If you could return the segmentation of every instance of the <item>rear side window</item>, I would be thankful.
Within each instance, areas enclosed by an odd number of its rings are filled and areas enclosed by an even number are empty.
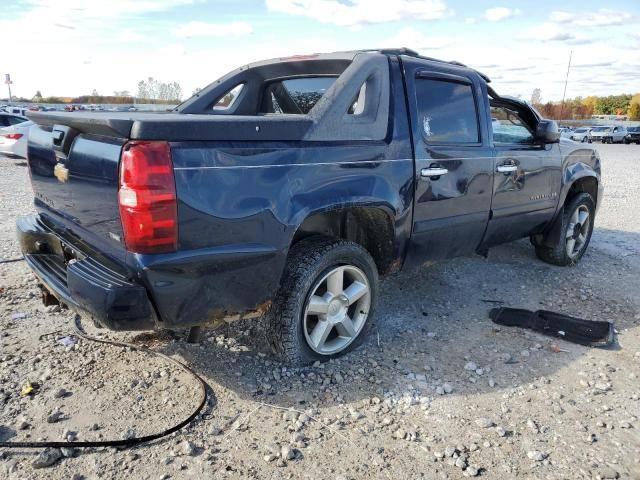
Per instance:
[[[325,94],[326,90],[330,88],[338,77],[313,77],[291,78],[268,83],[265,88],[261,109],[261,113],[274,114],[307,114]]]
[[[425,142],[430,143],[463,144],[472,144],[479,143],[479,132],[477,110],[471,85],[444,80],[418,78],[416,82],[416,91],[420,128]]]
[[[25,118],[12,116],[8,116],[10,117],[7,117],[8,125],[14,125],[26,122],[28,120]]]
[[[213,107],[214,110],[221,111],[227,110],[233,106],[240,95],[244,87],[244,84],[239,84],[231,89],[216,102]]]

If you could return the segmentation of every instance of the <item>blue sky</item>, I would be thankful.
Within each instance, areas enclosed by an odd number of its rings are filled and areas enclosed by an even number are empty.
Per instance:
[[[431,57],[461,61],[490,75],[497,92],[529,98],[534,87],[541,88],[543,100],[560,99],[570,50],[574,54],[567,96],[640,92],[640,2],[636,0],[527,1],[399,0],[91,0],[2,0],[0,30],[9,41],[6,48],[13,53],[0,56],[0,73],[12,73],[14,95],[32,97],[38,89],[45,95],[75,96],[96,90],[103,95],[119,90],[135,91],[138,80],[151,76],[163,81],[178,81],[187,95],[235,67],[255,60],[287,55],[359,48],[405,46]]]

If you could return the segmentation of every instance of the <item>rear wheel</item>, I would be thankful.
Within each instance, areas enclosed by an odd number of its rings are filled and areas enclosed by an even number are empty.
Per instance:
[[[302,240],[293,246],[290,252],[279,292],[267,317],[268,337],[274,351],[290,364],[303,365],[319,360],[323,361],[346,353],[361,343],[372,327],[378,288],[378,276],[375,262],[364,248],[353,242],[317,236]]]
[[[557,220],[562,222],[560,236],[551,248],[544,245],[544,239],[536,248],[537,257],[548,263],[561,266],[567,266],[576,264],[584,254],[588,246],[593,231],[595,212],[595,205],[591,196],[587,193],[580,193],[569,200],[565,206],[563,215]]]

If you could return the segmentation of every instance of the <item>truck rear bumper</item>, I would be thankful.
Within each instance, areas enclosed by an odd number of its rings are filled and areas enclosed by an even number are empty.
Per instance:
[[[144,286],[129,280],[125,274],[114,270],[67,242],[36,215],[18,217],[16,224],[18,237],[25,260],[44,286],[48,290],[60,301],[72,308],[88,315],[105,327],[115,330],[142,330],[155,328],[156,316]]]

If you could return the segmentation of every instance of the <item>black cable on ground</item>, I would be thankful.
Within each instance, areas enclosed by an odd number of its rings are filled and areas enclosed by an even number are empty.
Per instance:
[[[101,339],[87,335],[82,329],[80,322],[80,316],[76,314],[74,321],[74,334],[85,340],[121,347],[127,347],[158,356],[176,365],[186,372],[198,381],[201,393],[201,400],[198,406],[189,417],[172,427],[161,432],[140,437],[118,440],[84,441],[40,441],[0,442],[0,448],[44,448],[48,447],[57,448],[61,448],[65,447],[69,448],[108,447],[129,447],[139,444],[149,442],[168,435],[179,430],[194,420],[206,404],[207,398],[207,385],[203,379],[189,367],[181,362],[162,353],[140,346],[128,343]]]
[[[6,259],[0,259],[0,264],[10,263],[22,261],[24,260],[24,257],[18,257],[20,258]]]

